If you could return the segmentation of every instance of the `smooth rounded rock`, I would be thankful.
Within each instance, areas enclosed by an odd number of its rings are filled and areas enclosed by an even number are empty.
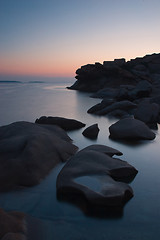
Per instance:
[[[94,124],[85,129],[82,133],[85,137],[92,139],[96,139],[98,135],[99,131],[98,124]]]
[[[68,161],[59,174],[57,178],[57,192],[62,198],[68,194],[74,196],[81,194],[89,203],[93,205],[104,206],[123,206],[125,202],[129,200],[133,195],[133,191],[131,187],[122,181],[127,178],[133,176],[133,177],[137,174],[137,170],[132,166],[125,161],[118,159],[110,157],[107,153],[109,149],[109,154],[114,152],[114,150],[109,148],[108,149],[103,146],[98,145],[96,150],[96,145],[91,145],[82,150],[76,154]],[[121,182],[117,181],[120,180]]]
[[[31,186],[37,184],[59,163],[64,162],[70,158],[76,152],[78,148],[70,142],[71,140],[64,130],[54,125],[42,125],[26,122],[16,122],[9,125],[4,126],[0,127],[0,190],[8,190],[17,185],[26,186]]]
[[[125,118],[118,121],[109,127],[110,137],[111,138],[116,139],[120,139],[137,140],[153,140],[155,137],[155,135],[149,128],[146,124],[139,120],[131,118]]]

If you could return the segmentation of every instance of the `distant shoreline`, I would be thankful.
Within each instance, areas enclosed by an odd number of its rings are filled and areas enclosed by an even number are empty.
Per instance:
[[[5,80],[0,80],[0,83],[23,83],[21,81],[17,81]]]

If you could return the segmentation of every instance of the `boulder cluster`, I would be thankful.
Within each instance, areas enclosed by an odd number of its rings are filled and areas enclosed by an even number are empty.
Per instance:
[[[130,186],[125,183],[126,179],[134,178],[138,171],[131,165],[124,161],[113,157],[113,155],[123,155],[120,151],[104,145],[92,145],[83,149],[76,154],[78,147],[72,144],[71,140],[65,131],[73,122],[73,129],[77,129],[86,125],[76,120],[57,117],[41,117],[40,121],[36,119],[36,123],[32,123],[23,121],[17,122],[4,126],[0,127],[0,191],[8,191],[13,189],[18,186],[23,187],[23,186],[28,187],[38,184],[57,164],[68,161],[59,174],[57,180],[57,191],[61,196],[66,195],[63,193],[80,193],[91,205],[106,206],[121,206],[133,196],[133,192]],[[83,135],[93,139],[97,138],[99,130],[98,124],[93,124],[85,129],[82,133]],[[7,216],[3,210],[0,213],[0,218],[4,216],[12,224],[12,220],[14,216]],[[3,235],[6,233],[0,233]],[[57,119],[59,119],[58,124]]]
[[[128,184],[136,175],[139,171],[127,162],[113,156],[115,155],[122,156],[121,152],[108,146],[100,145],[91,145],[77,152],[78,147],[73,144],[66,131],[74,130],[85,127],[85,124],[77,120],[58,117],[50,117],[42,116],[33,123],[22,121],[0,127],[0,191],[4,191],[11,190],[15,187],[22,186],[28,187],[38,184],[57,164],[67,162],[58,175],[56,184],[57,190],[57,196],[64,198],[68,194],[72,199],[74,195],[79,200],[79,195],[85,199],[87,203],[95,209],[95,206],[105,207],[122,207],[133,195],[133,190]],[[145,140],[154,140],[155,134],[150,128],[157,128],[157,123],[160,123],[160,54],[153,54],[126,62],[125,59],[116,59],[113,61],[106,61],[102,64],[98,63],[86,65],[77,70],[76,83],[69,89],[92,92],[92,97],[102,98],[101,103],[97,104],[88,110],[88,113],[116,117],[121,119],[109,127],[110,138],[114,139]],[[9,239],[26,239],[26,217],[23,213],[13,212],[6,213],[3,209],[0,209],[0,239],[6,240]],[[86,128],[82,133],[86,137],[92,139],[96,139],[100,130],[97,123]]]
[[[89,109],[88,113],[99,115],[107,115],[111,117],[119,118],[132,116],[136,119],[142,121],[150,127],[150,128],[157,129],[157,123],[160,123],[160,54],[154,54],[150,55],[147,55],[141,58],[133,59],[127,62],[123,59],[116,59],[113,61],[106,61],[102,64],[98,63],[92,64],[88,64],[82,67],[76,71],[77,76],[76,77],[77,81],[68,89],[73,89],[83,91],[94,92],[91,97],[102,98],[102,101]]]

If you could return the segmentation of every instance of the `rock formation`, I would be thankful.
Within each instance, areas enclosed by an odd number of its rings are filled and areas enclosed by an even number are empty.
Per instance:
[[[96,139],[98,135],[99,131],[98,124],[94,124],[85,129],[82,133],[85,137],[92,139]]]
[[[160,54],[154,54],[150,55],[147,55],[141,58],[133,59],[127,62],[123,59],[116,59],[113,61],[106,61],[102,64],[98,63],[85,65],[76,71],[77,77],[76,75],[77,80],[75,84],[68,89],[74,89],[82,91],[94,92],[91,97],[103,98],[102,102],[97,104],[89,109],[88,113],[99,115],[107,115],[110,117],[122,118],[123,117],[133,116],[147,124],[151,128],[157,129],[157,125],[160,121]],[[143,102],[149,102],[147,104]]]
[[[57,191],[58,195],[64,196],[68,194],[74,196],[72,195],[81,194],[91,205],[110,206],[123,206],[125,202],[129,200],[133,196],[133,192],[130,186],[123,182],[122,181],[127,178],[133,177],[137,174],[137,170],[132,166],[126,162],[116,158],[111,158],[115,154],[121,155],[122,153],[117,150],[108,147],[103,145],[92,145],[84,149],[83,149],[76,154],[68,161],[59,174],[57,178]]]
[[[139,57],[126,62],[125,59],[116,59],[113,61],[104,61],[103,64],[98,63],[92,64],[88,64],[83,66],[76,71],[76,77],[77,81],[68,89],[73,89],[83,91],[93,92],[97,92],[98,90],[110,87],[115,88],[121,85],[129,85],[136,86],[140,82],[144,80],[152,84],[155,81],[159,81],[160,77],[160,54],[153,54],[151,55],[147,55],[143,57]]]
[[[43,116],[38,119],[36,119],[35,123],[41,124],[45,124],[56,125],[67,131],[73,130],[77,129],[82,128],[86,125],[85,124],[79,121],[73,119],[69,119],[60,117],[56,117],[48,116],[50,117]]]
[[[138,120],[131,118],[124,118],[115,123],[109,127],[110,137],[110,138],[117,139],[136,140],[152,140],[155,138],[155,134],[150,130],[146,124],[139,120]]]
[[[31,186],[37,184],[48,174],[51,169],[61,162],[65,162],[67,160],[77,151],[77,147],[71,143],[71,140],[64,130],[54,125],[42,125],[26,122],[16,122],[9,125],[4,126],[0,127],[0,190],[4,190],[9,189],[16,185]]]

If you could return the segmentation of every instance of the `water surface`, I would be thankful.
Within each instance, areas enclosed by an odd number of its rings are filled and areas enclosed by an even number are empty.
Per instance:
[[[17,210],[25,212],[36,219],[41,233],[39,239],[54,240],[52,239],[63,240],[88,240],[92,239],[99,240],[129,240],[151,240],[149,239],[158,240],[160,237],[160,230],[159,226],[160,218],[160,157],[159,131],[156,132],[157,136],[155,140],[142,142],[141,144],[126,144],[114,141],[108,138],[109,134],[108,127],[117,120],[87,114],[87,110],[92,106],[101,100],[90,98],[88,93],[82,93],[66,89],[71,83],[66,84],[60,83],[0,83],[0,107],[1,111],[0,118],[0,125],[5,125],[17,121],[23,120],[33,122],[41,116],[59,116],[76,119],[86,123],[87,126],[98,123],[100,130],[98,139],[93,141],[86,138],[82,135],[82,129],[68,133],[76,145],[81,149],[91,144],[104,144],[120,150],[124,154],[120,158],[130,163],[139,171],[137,175],[130,185],[133,189],[134,193],[134,197],[124,206],[123,214],[119,217],[104,217],[87,215],[84,205],[84,211],[79,207],[71,203],[58,200],[56,194],[56,177],[63,165],[57,166],[39,185],[29,188],[23,188],[7,193],[0,193],[0,206],[6,210]]]

